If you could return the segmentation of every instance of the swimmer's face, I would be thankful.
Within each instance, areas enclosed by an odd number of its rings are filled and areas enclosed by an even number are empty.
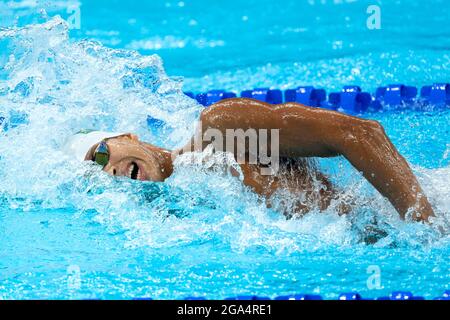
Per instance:
[[[161,170],[160,164],[158,161],[157,148],[143,143],[134,135],[130,134],[126,134],[120,136],[104,140],[107,146],[109,157],[107,164],[104,166],[103,170],[113,176],[124,176],[134,180],[149,181],[163,181],[163,176]],[[95,152],[100,143],[100,142],[90,148],[85,157],[85,161],[94,161],[95,157]]]

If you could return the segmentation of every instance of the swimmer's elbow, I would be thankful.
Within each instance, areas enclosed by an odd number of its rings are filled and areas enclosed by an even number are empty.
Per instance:
[[[375,120],[365,120],[367,126],[370,131],[385,135],[385,130],[381,123]]]

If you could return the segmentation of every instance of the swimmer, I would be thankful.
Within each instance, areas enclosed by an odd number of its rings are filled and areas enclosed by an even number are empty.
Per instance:
[[[295,103],[272,105],[252,99],[235,98],[223,100],[202,111],[196,135],[203,134],[212,128],[227,136],[227,129],[243,130],[278,129],[279,135],[278,153],[280,161],[285,164],[295,163],[295,169],[268,175],[260,173],[268,166],[260,162],[252,163],[247,160],[239,163],[243,174],[243,183],[267,200],[279,189],[286,188],[291,192],[302,192],[306,197],[296,207],[294,215],[302,215],[315,206],[324,211],[336,197],[337,192],[327,177],[308,164],[304,159],[315,157],[332,157],[343,156],[391,203],[404,220],[409,212],[415,221],[429,222],[429,218],[434,216],[433,210],[419,183],[405,159],[401,156],[385,133],[383,127],[376,121],[361,119],[330,110],[308,107]],[[84,160],[93,161],[102,166],[104,171],[113,176],[124,176],[137,180],[162,182],[173,174],[173,161],[177,154],[183,154],[183,150],[196,151],[203,151],[211,142],[196,143],[195,137],[183,148],[174,152],[142,142],[134,134],[122,134],[114,136],[97,137],[98,140],[87,146]],[[317,184],[317,180],[321,181],[322,187],[317,191],[313,184]],[[239,155],[236,147],[233,156],[237,159]],[[343,208],[341,213],[347,213],[351,209]],[[244,152],[249,153],[247,145]]]

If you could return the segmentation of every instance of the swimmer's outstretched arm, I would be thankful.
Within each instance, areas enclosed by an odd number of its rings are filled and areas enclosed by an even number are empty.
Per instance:
[[[201,116],[202,132],[209,128],[219,129],[225,134],[226,129],[280,129],[280,156],[293,158],[300,157],[333,157],[342,155],[384,196],[389,200],[403,219],[410,209],[416,221],[428,221],[429,217],[434,216],[433,210],[417,180],[407,162],[400,154],[386,135],[381,125],[377,121],[365,120],[324,109],[306,107],[295,103],[289,103],[276,106],[250,99],[228,99],[220,102],[203,111]]]

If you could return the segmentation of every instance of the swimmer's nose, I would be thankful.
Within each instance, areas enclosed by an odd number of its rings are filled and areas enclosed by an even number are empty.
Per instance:
[[[117,169],[115,167],[111,166],[109,167],[104,169],[104,171],[113,176],[116,176],[117,174]]]

